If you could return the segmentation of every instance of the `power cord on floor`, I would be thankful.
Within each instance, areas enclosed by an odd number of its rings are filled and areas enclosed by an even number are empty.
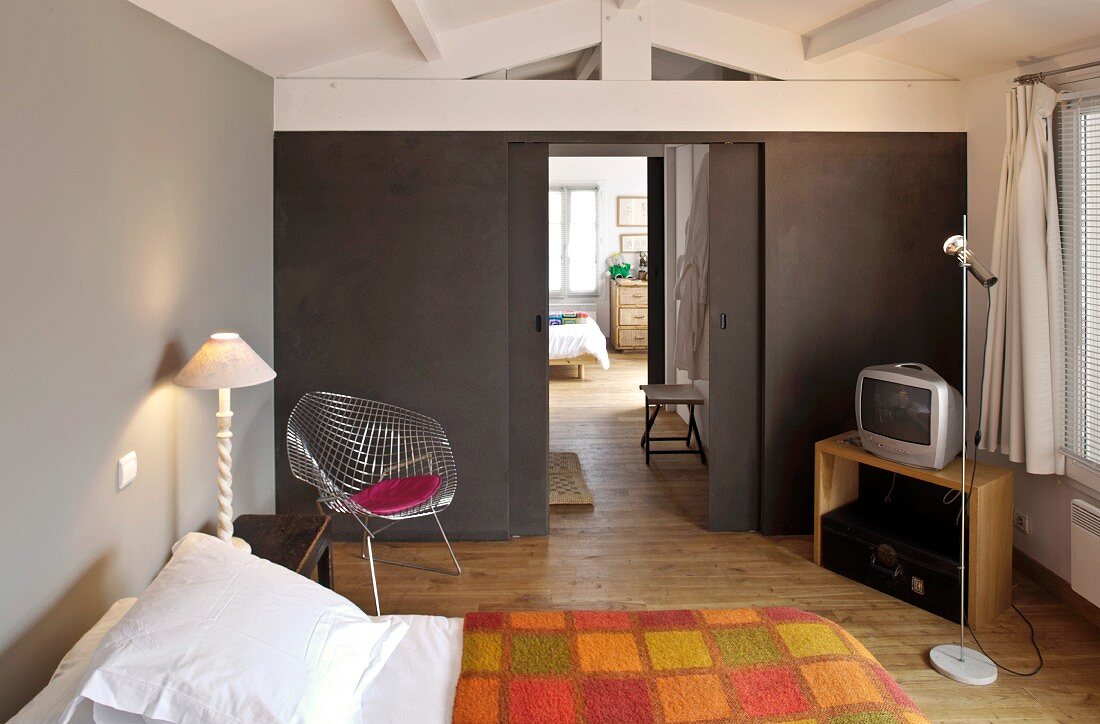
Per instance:
[[[1034,626],[1026,616],[1021,612],[1014,602],[1011,607],[1027,625],[1030,633],[1030,642],[1036,653],[1039,662],[1031,671],[1023,672],[1012,669],[996,661],[985,649],[968,621],[966,626],[980,651],[986,656],[1000,669],[1011,674],[1022,677],[1030,677],[1036,675],[1043,669],[1045,662],[1041,649],[1038,643]]]
[[[1036,675],[1043,669],[1045,662],[1041,649],[1038,644],[1035,628],[1031,622],[1015,604],[1011,603],[1012,608],[1028,626],[1031,644],[1035,651],[1039,662],[1031,671],[1023,672],[1012,669],[996,661],[985,649],[967,619],[966,626],[979,650],[986,656],[1000,669],[1010,674],[1022,677],[1030,677]],[[986,316],[981,358],[981,371],[979,381],[980,390],[978,415],[979,425],[974,437],[974,451],[970,485],[972,492],[978,465],[979,449],[981,441],[981,423],[984,410],[984,386],[986,346],[988,342],[989,324],[991,305],[991,291],[986,286],[987,300]],[[966,510],[967,522],[970,522],[969,504]],[[964,457],[967,451],[963,449]],[[959,493],[955,491],[956,499]],[[965,512],[960,510],[960,516]]]

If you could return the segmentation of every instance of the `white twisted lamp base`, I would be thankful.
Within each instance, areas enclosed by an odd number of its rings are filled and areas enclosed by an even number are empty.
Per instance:
[[[219,407],[216,415],[218,423],[217,444],[218,449],[217,472],[218,498],[217,527],[217,538],[232,543],[236,548],[247,553],[251,552],[251,546],[242,539],[233,536],[232,485],[232,442],[231,421],[233,415],[230,404],[230,390],[222,387],[219,391]]]

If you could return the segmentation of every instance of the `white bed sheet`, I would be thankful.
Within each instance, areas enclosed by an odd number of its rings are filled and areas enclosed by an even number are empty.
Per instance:
[[[582,323],[555,325],[549,326],[549,359],[553,360],[573,358],[585,354],[590,354],[597,358],[603,369],[609,369],[610,363],[607,348],[607,341],[598,325],[593,318],[589,317]]]
[[[454,698],[461,667],[463,619],[434,616],[409,615],[393,617],[408,623],[409,630],[363,698],[363,721],[367,724],[432,724],[451,721]]]
[[[408,623],[409,630],[381,672],[365,693],[363,701],[363,721],[372,724],[404,723],[413,724],[436,724],[450,721],[461,661],[462,619],[409,615],[393,617]],[[117,601],[62,659],[50,682],[11,722],[19,724],[41,724],[45,722],[58,722],[79,689],[84,673],[99,642],[138,599],[128,598]],[[70,720],[74,724],[94,724],[91,707],[86,701]]]

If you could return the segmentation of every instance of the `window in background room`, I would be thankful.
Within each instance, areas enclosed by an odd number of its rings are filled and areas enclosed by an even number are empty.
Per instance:
[[[1058,114],[1059,136],[1058,181],[1064,288],[1065,346],[1065,451],[1071,460],[1067,470],[1070,476],[1100,490],[1100,92],[1062,101]]]
[[[599,191],[597,187],[557,186],[549,189],[549,289],[551,297],[557,298],[598,295],[600,275],[599,244],[599,215],[598,211]]]

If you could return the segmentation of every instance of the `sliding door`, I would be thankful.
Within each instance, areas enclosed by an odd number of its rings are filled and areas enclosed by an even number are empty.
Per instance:
[[[648,384],[665,384],[666,347],[665,330],[666,317],[665,302],[665,198],[666,188],[664,172],[665,161],[663,156],[647,158],[648,233],[648,323]]]
[[[766,147],[766,195],[767,241],[764,260],[763,419],[761,530],[767,534],[809,533],[813,528],[814,441],[855,428],[853,395],[856,379],[863,366],[893,362],[923,362],[957,385],[961,368],[957,267],[941,252],[944,238],[959,232],[966,207],[966,135],[959,133],[796,133],[769,135]]]
[[[709,154],[709,335],[710,345],[709,384],[709,528],[714,531],[753,530],[760,528],[760,452],[761,236],[761,147],[755,144],[711,144]]]
[[[286,422],[295,403],[306,392],[321,390],[375,399],[417,411],[441,421],[453,446],[459,481],[453,504],[439,517],[453,538],[506,538],[509,533],[509,340],[508,147],[501,133],[281,132],[275,136],[274,267],[275,386],[277,463],[276,506],[279,513],[313,513],[316,491],[291,476],[285,452]],[[394,536],[439,538],[432,518],[406,521],[392,530]],[[338,520],[338,532],[343,538],[356,535],[354,520]]]
[[[548,531],[548,484],[547,480],[548,438],[548,337],[545,318],[548,308],[548,214],[549,152],[546,143],[510,143],[508,147],[508,257],[509,423],[511,434],[509,463],[510,527],[512,535],[545,535]]]

